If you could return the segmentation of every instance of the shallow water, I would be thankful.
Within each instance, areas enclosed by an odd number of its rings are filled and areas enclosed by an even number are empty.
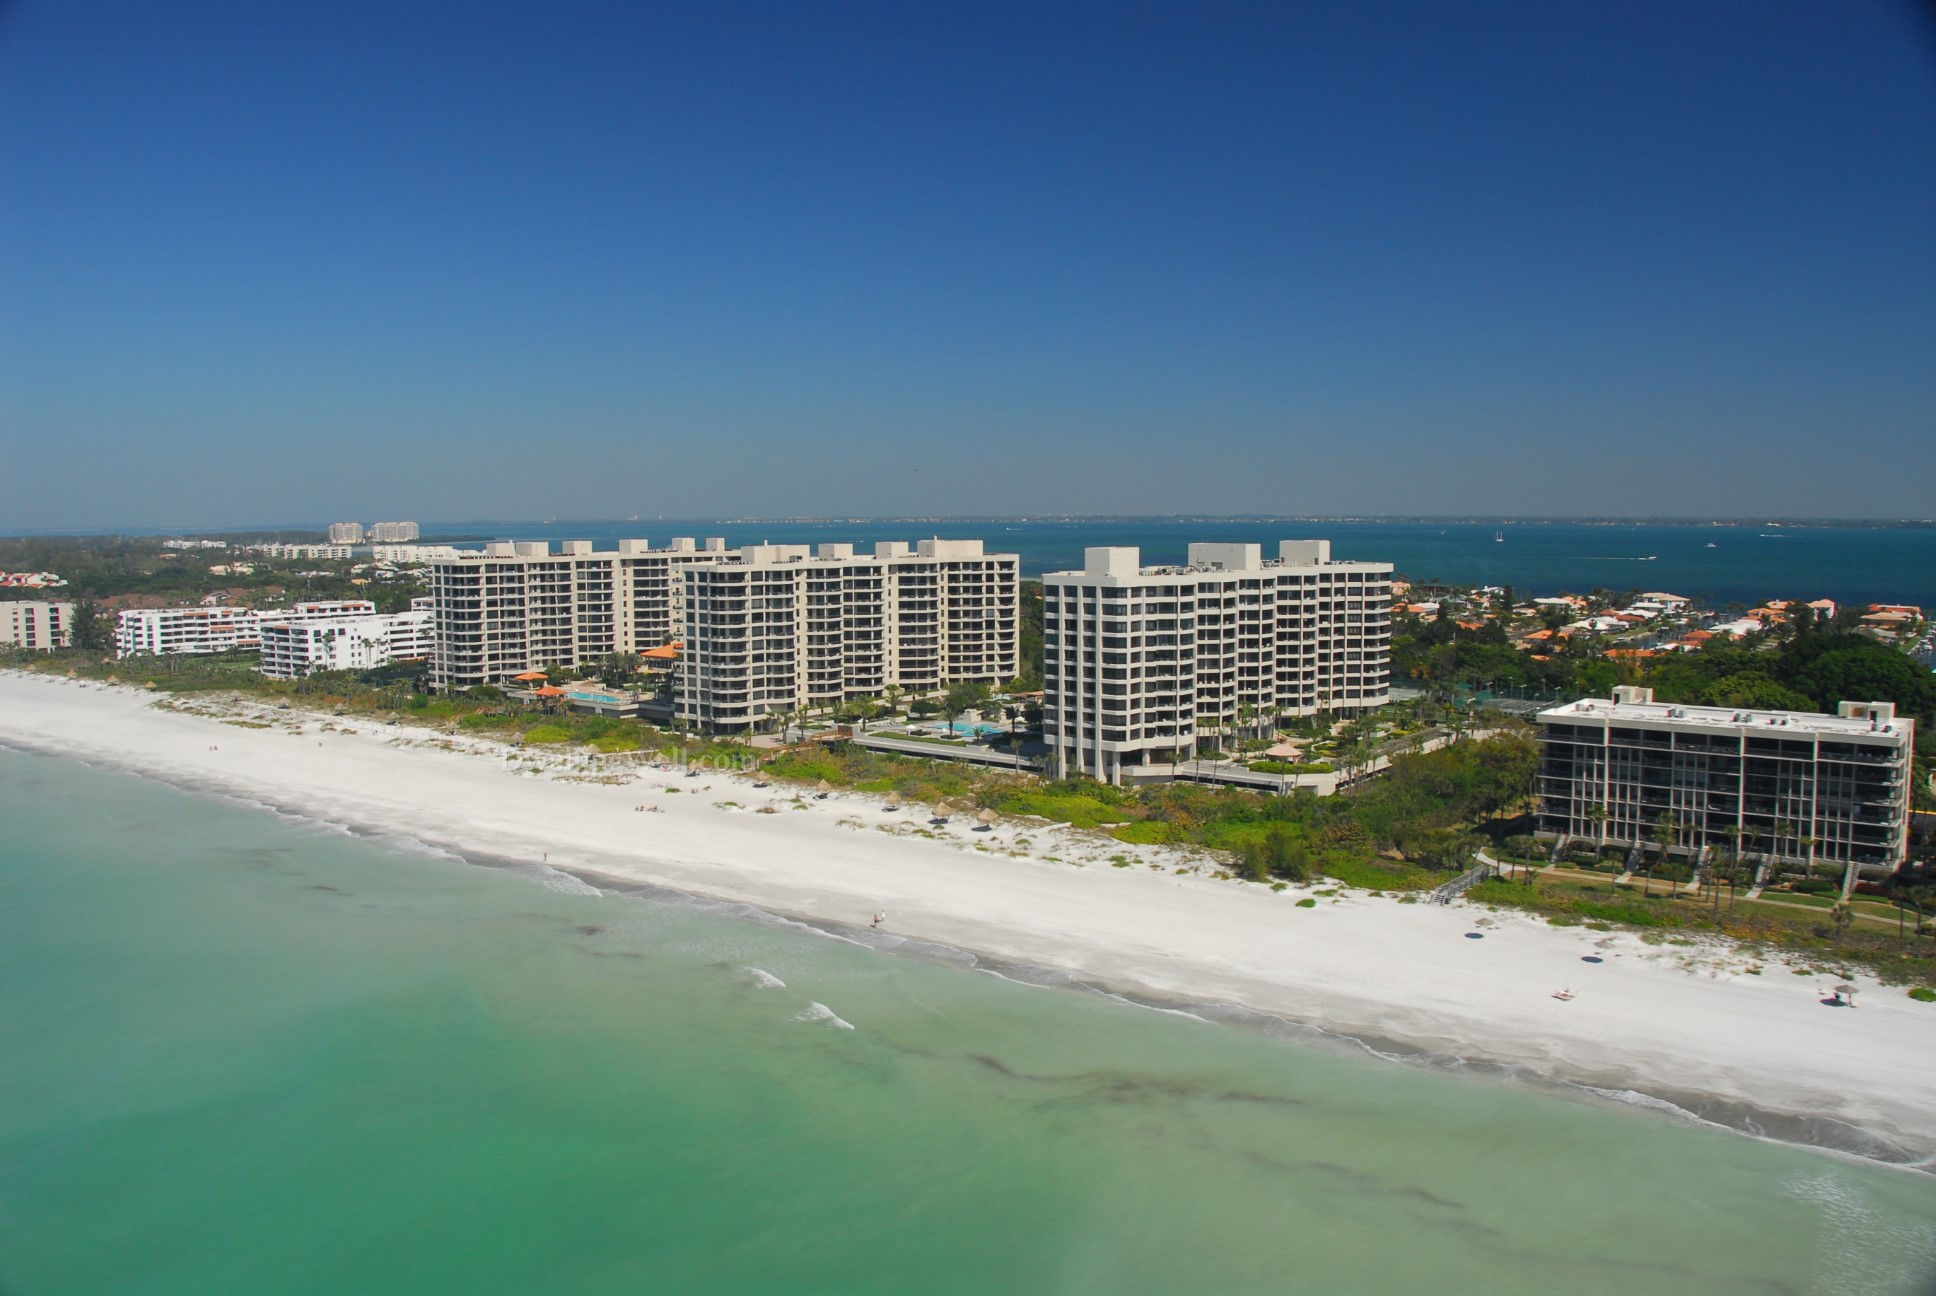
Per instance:
[[[0,1287],[10,1293],[1266,1292],[1905,1292],[1936,1275],[1936,1178],[1747,1138],[1502,1078],[1428,1071],[883,952],[800,928],[635,897],[612,897],[558,872],[481,866],[343,834],[123,775],[0,749]]]

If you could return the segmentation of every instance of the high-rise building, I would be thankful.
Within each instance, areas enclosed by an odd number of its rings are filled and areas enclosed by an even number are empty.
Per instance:
[[[932,540],[878,543],[872,555],[857,555],[850,544],[747,546],[736,555],[685,569],[684,644],[679,663],[678,716],[707,729],[740,732],[765,726],[777,714],[879,694],[891,685],[919,695],[959,682],[1005,683],[1019,672],[1019,556],[985,553],[982,540]]]
[[[437,647],[433,659],[432,682],[442,689],[501,683],[515,675],[547,664],[580,665],[613,653],[660,647],[677,637],[685,588],[677,574],[686,566],[711,563],[734,555],[718,537],[699,543],[685,536],[658,550],[642,539],[621,540],[615,550],[595,551],[589,541],[562,541],[555,552],[544,542],[496,542],[477,552],[430,562],[429,575],[436,616]]]
[[[727,653],[717,634],[729,623],[711,618],[695,626],[687,610],[696,589],[713,598],[712,587],[695,584],[695,574],[729,569],[728,585],[759,570],[762,584],[788,583],[802,601],[802,625],[801,688],[812,701],[876,693],[890,684],[925,692],[958,679],[1006,680],[1016,673],[1018,557],[982,554],[979,541],[885,542],[871,556],[855,557],[852,545],[824,545],[817,557],[805,546],[763,546],[731,551],[722,538],[678,538],[657,550],[644,540],[621,540],[615,550],[595,551],[589,541],[494,543],[480,553],[431,563],[429,570],[437,624],[432,681],[443,689],[498,682],[549,664],[579,666],[616,652],[643,651],[698,634],[684,655]],[[780,705],[706,714],[705,722],[741,728]]]
[[[1892,702],[1842,702],[1835,714],[1655,703],[1652,689],[1622,686],[1611,699],[1584,699],[1539,713],[1541,743],[1539,834],[1603,846],[1651,848],[1664,835],[1672,851],[1694,859],[1715,850],[1740,851],[1745,858],[1793,867],[1828,866],[1843,873],[1846,890],[1860,870],[1892,871],[1906,855],[1915,721],[1897,717]]]
[[[25,601],[0,601],[0,646],[45,650],[70,646],[75,622],[76,605],[71,602]]]
[[[1126,768],[1178,764],[1203,750],[1224,749],[1239,735],[1267,732],[1278,719],[1327,713],[1351,715],[1389,702],[1391,563],[1334,561],[1326,540],[1282,541],[1277,558],[1265,559],[1259,544],[1192,543],[1184,566],[1142,566],[1136,548],[1089,548],[1083,569],[1044,576],[1044,732],[1055,777],[1083,774],[1116,784]]]
[[[328,529],[328,542],[332,545],[353,545],[362,543],[364,538],[364,530],[359,522],[338,522],[330,525]]]
[[[367,530],[366,537],[371,543],[405,543],[419,539],[420,529],[418,523],[407,521],[379,522],[371,524]]]

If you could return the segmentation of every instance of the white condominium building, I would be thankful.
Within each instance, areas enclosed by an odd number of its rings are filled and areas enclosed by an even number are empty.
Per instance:
[[[380,522],[371,524],[365,533],[368,540],[374,543],[410,542],[419,538],[420,532],[419,526],[416,522],[402,521],[400,522]]]
[[[718,537],[700,543],[684,536],[657,550],[644,539],[620,540],[615,550],[595,551],[589,541],[562,541],[555,552],[543,542],[495,542],[479,552],[431,562],[429,571],[438,635],[431,680],[440,689],[499,682],[547,664],[580,665],[611,654],[659,647],[677,637],[685,594],[681,570],[738,556]]]
[[[72,602],[13,601],[0,603],[0,645],[39,650],[50,650],[71,645],[76,605]]]
[[[1825,863],[1844,874],[1845,894],[1860,869],[1890,871],[1904,859],[1907,847],[1915,724],[1887,702],[1841,702],[1837,715],[1656,703],[1650,688],[1622,686],[1611,699],[1586,699],[1541,711],[1540,835],[1603,845],[1650,848],[1665,835],[1670,849],[1691,857],[1716,848],[1754,860],[1812,866]]]
[[[1019,556],[986,553],[980,540],[932,540],[878,543],[872,555],[856,555],[852,545],[750,546],[715,563],[690,566],[684,573],[684,645],[679,664],[678,717],[712,730],[745,731],[795,709],[881,693],[889,685],[924,694],[957,682],[1004,682],[1019,673]]]
[[[262,620],[303,621],[374,615],[376,606],[367,600],[327,600],[297,604],[287,609],[258,610],[233,607],[180,607],[124,610],[117,615],[116,656],[219,653],[259,648]]]
[[[364,539],[364,530],[360,523],[352,522],[338,522],[330,525],[327,532],[328,541],[333,545],[354,545],[362,543]]]
[[[261,673],[272,678],[297,679],[322,670],[364,671],[396,662],[429,658],[434,641],[434,612],[426,605],[404,613],[299,620],[279,619],[265,613],[260,625]]]
[[[351,546],[346,544],[305,544],[259,543],[242,546],[244,551],[272,558],[347,561],[353,556]]]
[[[1259,544],[1192,543],[1185,566],[1142,567],[1137,548],[1088,548],[1084,569],[1044,576],[1044,733],[1055,778],[1083,774],[1115,784],[1126,767],[1178,764],[1204,748],[1222,747],[1231,735],[1264,731],[1280,718],[1327,713],[1354,714],[1389,702],[1391,563],[1333,561],[1327,540],[1281,541],[1277,558],[1265,559]]]
[[[431,562],[456,560],[465,556],[465,551],[449,545],[391,544],[374,544],[371,550],[372,561],[385,566],[426,564]]]

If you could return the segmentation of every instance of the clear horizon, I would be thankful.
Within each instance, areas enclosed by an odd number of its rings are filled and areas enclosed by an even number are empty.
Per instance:
[[[635,523],[641,528],[666,524],[710,523],[719,525],[936,522],[950,524],[984,522],[1269,522],[1512,525],[1675,525],[1828,527],[1840,524],[1861,528],[1936,527],[1936,517],[1846,517],[1755,514],[1728,516],[1502,514],[1477,512],[1439,514],[1403,513],[1109,513],[1029,513],[935,513],[718,515],[660,514],[631,517],[520,518],[510,517],[430,520],[395,517],[336,518],[331,521],[416,521],[423,529],[423,540],[454,530],[504,524],[556,526],[559,539],[569,539],[572,526],[608,527]],[[117,527],[39,528],[0,532],[0,538],[56,538],[183,536],[324,531],[332,522],[284,521],[198,524],[132,523]]]
[[[1519,0],[1464,12],[1403,0],[1363,6],[817,6],[503,6],[275,8],[22,0],[0,15],[0,531],[238,527],[229,517],[791,516],[916,517],[1231,515],[1921,519],[1936,466],[1936,175],[1936,41],[1925,7],[1884,1],[1568,7]]]

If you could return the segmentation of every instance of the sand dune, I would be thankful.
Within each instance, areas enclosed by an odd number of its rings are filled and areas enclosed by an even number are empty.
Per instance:
[[[1551,928],[1533,918],[1350,894],[1297,908],[1310,889],[1270,890],[1187,872],[1189,857],[1036,823],[1006,823],[982,833],[963,817],[941,827],[858,794],[806,800],[728,773],[624,767],[610,783],[584,758],[511,752],[497,743],[242,704],[224,716],[183,713],[133,690],[0,671],[0,742],[87,759],[465,853],[545,862],[576,874],[638,880],[866,932],[873,913],[887,912],[880,939],[932,941],[1019,964],[1065,969],[1089,982],[1160,1000],[1235,1004],[1330,1031],[1506,1064],[1615,1091],[1734,1102],[1799,1121],[1837,1121],[1871,1131],[1920,1156],[1936,1152],[1936,1008],[1864,980],[1855,1011],[1820,1003],[1839,977],[1762,963],[1731,947],[1648,945],[1632,935]]]

